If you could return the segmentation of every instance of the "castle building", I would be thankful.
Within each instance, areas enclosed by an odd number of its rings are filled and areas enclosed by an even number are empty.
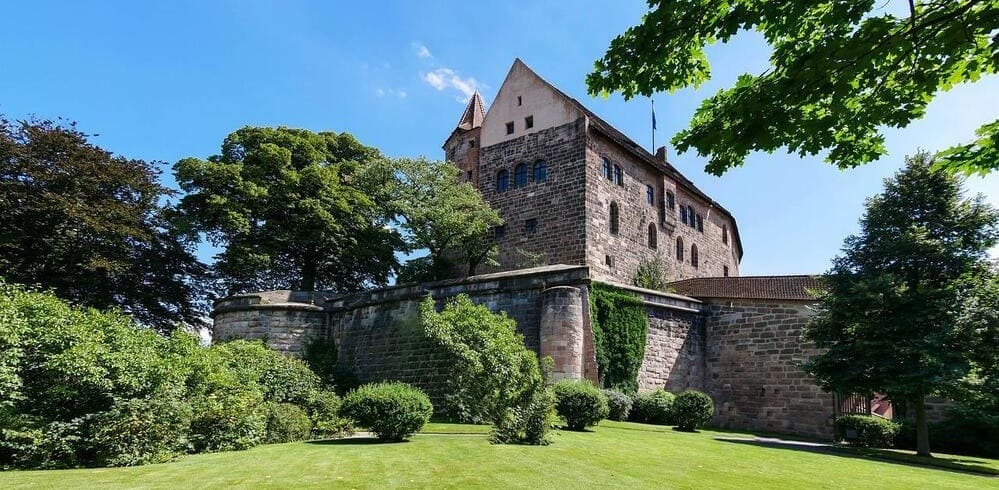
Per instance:
[[[517,58],[487,111],[479,94],[475,92],[443,147],[447,159],[460,167],[462,179],[473,183],[505,221],[493,231],[500,252],[498,272],[552,264],[587,265],[595,279],[630,284],[640,263],[660,256],[671,266],[671,279],[737,276],[743,249],[734,215],[687,180],[667,159],[665,147],[652,154],[556,87],[552,86]]]

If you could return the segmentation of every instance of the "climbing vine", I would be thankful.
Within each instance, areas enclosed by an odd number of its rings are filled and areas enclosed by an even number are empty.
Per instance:
[[[601,283],[591,283],[589,299],[590,305],[590,321],[593,334],[599,375],[603,386],[633,393],[637,388],[637,378],[645,352],[647,328],[647,315],[642,299],[635,294],[620,288]]]

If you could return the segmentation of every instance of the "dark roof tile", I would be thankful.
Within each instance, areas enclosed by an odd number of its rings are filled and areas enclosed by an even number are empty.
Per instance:
[[[801,301],[814,300],[815,296],[808,291],[825,289],[821,276],[805,275],[786,275],[784,276],[744,276],[696,278],[673,282],[669,285],[679,294],[697,298],[765,299],[772,300],[792,300]]]

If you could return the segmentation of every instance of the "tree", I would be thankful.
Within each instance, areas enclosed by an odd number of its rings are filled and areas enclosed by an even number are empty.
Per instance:
[[[453,276],[455,266],[462,265],[467,275],[475,275],[478,266],[485,264],[495,265],[496,248],[490,236],[491,229],[503,223],[498,213],[485,202],[478,190],[469,183],[458,181],[459,170],[454,164],[444,161],[429,161],[424,158],[414,159],[401,158],[384,161],[380,180],[387,183],[383,188],[398,226],[404,233],[410,250],[427,249],[427,257],[410,260],[400,273],[399,282],[435,280]]]
[[[305,129],[245,127],[230,134],[223,142],[221,154],[206,159],[184,158],[175,165],[176,180],[187,194],[180,203],[181,216],[189,233],[204,233],[214,245],[225,248],[218,254],[214,269],[230,292],[250,289],[291,288],[310,290],[318,288],[341,292],[358,291],[366,286],[385,284],[398,264],[393,252],[402,245],[398,233],[387,227],[388,221],[383,208],[373,197],[365,170],[380,158],[378,150],[363,145],[348,133],[312,132]]]
[[[649,0],[650,10],[641,23],[615,38],[586,81],[591,95],[621,92],[625,98],[698,86],[711,77],[704,47],[717,41],[726,42],[745,29],[759,31],[773,49],[768,70],[758,75],[742,74],[734,85],[703,101],[688,127],[672,139],[679,152],[692,148],[710,158],[705,171],[717,175],[742,164],[750,151],[775,151],[783,146],[804,157],[829,148],[828,161],[843,169],[870,162],[886,153],[882,127],[903,127],[924,115],[927,104],[940,92],[963,82],[972,82],[999,69],[999,38],[992,35],[999,26],[999,3],[992,1],[909,1],[907,16],[881,11],[885,3],[872,0],[853,2],[816,2],[745,0],[731,2]],[[937,165],[953,171],[985,172],[999,168],[996,154],[999,120],[980,129],[980,142],[946,152]]]
[[[932,170],[932,160],[925,152],[907,160],[907,166],[885,182],[885,192],[868,200],[860,234],[846,238],[842,256],[836,257],[826,279],[827,291],[822,295],[820,308],[804,335],[825,352],[811,359],[804,367],[824,389],[853,393],[886,393],[892,400],[903,401],[915,409],[918,454],[930,455],[924,397],[942,393],[972,372],[975,353],[993,351],[997,347],[980,345],[987,338],[975,331],[981,303],[991,297],[981,278],[990,274],[986,251],[999,240],[999,215],[979,197],[965,200],[959,178]]]
[[[104,309],[118,306],[147,325],[170,330],[179,322],[200,323],[202,313],[200,280],[205,269],[192,255],[192,245],[181,238],[169,221],[170,208],[161,204],[174,194],[158,183],[159,172],[153,163],[115,155],[87,141],[90,136],[76,129],[75,123],[31,120],[12,122],[0,117],[0,272],[10,282],[40,285],[72,303]]]

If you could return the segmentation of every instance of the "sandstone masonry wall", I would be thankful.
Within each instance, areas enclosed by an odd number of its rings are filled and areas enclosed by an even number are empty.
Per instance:
[[[812,313],[805,303],[741,300],[707,300],[706,335],[706,390],[715,400],[716,414],[711,424],[717,427],[766,431],[825,437],[832,435],[833,395],[822,391],[800,367],[801,363],[817,353],[817,349],[802,338],[802,330]]]
[[[280,290],[244,294],[228,297],[216,303],[212,314],[213,320],[212,337],[215,342],[239,338],[244,339],[262,339],[269,348],[291,355],[300,355],[305,340],[315,335],[321,335],[327,324],[327,314],[321,305],[324,300],[323,295],[299,291]]]

